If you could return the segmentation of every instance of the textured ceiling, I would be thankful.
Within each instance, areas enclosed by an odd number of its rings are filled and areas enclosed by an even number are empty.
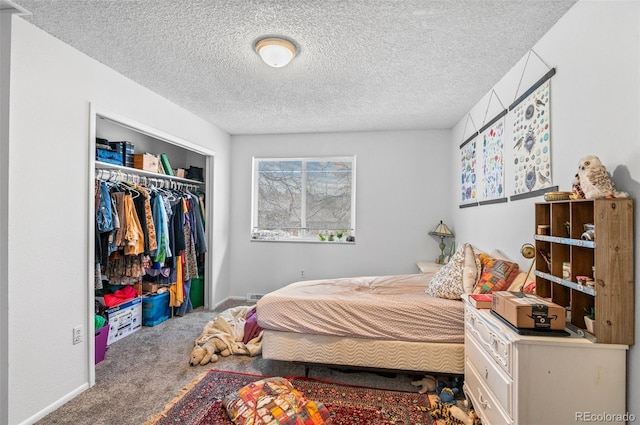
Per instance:
[[[180,105],[232,134],[250,134],[450,128],[541,38],[573,4],[576,0],[287,0],[15,0],[33,14],[23,18],[131,79]],[[252,48],[256,40],[267,35],[279,35],[294,40],[299,54],[287,67],[275,69],[263,64]]]

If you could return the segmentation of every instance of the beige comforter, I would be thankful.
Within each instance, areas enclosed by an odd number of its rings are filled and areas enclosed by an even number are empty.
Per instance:
[[[464,310],[462,301],[434,298],[424,292],[434,274],[412,274],[408,275],[378,276],[302,281],[291,284],[265,295],[257,304],[258,322],[262,328],[287,332],[409,341],[460,343],[464,342]]]

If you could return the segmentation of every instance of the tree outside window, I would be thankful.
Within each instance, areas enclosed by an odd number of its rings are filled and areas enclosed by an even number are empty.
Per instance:
[[[315,158],[254,158],[253,163],[252,239],[257,240],[326,241],[341,242],[355,237],[355,156],[347,157]]]

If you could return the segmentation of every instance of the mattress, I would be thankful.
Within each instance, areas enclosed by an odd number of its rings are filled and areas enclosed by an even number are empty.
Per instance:
[[[407,341],[376,340],[359,338],[304,334],[265,330],[263,334],[262,357],[268,359],[327,365],[335,365],[382,369],[459,374],[464,374],[464,343],[430,343]]]
[[[449,343],[464,343],[464,309],[462,300],[449,300],[429,296],[424,292],[434,274],[412,274],[407,275],[379,276],[302,281],[291,284],[265,295],[257,304],[258,323],[266,330],[315,335],[418,342]]]

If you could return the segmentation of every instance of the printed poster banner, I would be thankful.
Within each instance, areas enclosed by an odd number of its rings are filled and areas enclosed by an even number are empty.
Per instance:
[[[476,145],[477,139],[474,137],[461,146],[461,203],[464,204],[477,203],[477,191],[476,187],[477,183],[476,165],[477,161],[477,156]]]
[[[533,193],[552,186],[551,165],[550,108],[550,80],[546,81],[534,90],[511,110],[514,114],[513,125],[514,195]]]
[[[494,200],[500,198],[504,198],[504,151],[503,138],[505,121],[503,117],[481,131],[480,139],[482,142],[482,169],[483,173],[482,184],[482,201],[487,200]]]

